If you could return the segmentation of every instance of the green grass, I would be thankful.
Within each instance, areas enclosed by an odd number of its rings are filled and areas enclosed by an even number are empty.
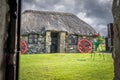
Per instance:
[[[73,54],[65,53],[67,54],[60,53],[62,54],[37,54],[25,55],[21,55],[20,62],[20,80],[112,80],[114,74],[113,73],[113,61],[111,57],[111,54],[105,54],[105,61],[101,55],[101,57],[97,54],[95,55],[95,59],[91,58],[91,55],[89,54]]]

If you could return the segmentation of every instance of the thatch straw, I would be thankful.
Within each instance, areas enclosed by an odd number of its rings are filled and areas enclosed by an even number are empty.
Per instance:
[[[22,17],[22,21],[21,26],[22,24],[21,30],[22,34],[27,33],[25,32],[30,32],[34,30],[36,32],[40,32],[44,27],[46,32],[47,30],[51,31],[64,31],[70,34],[77,34],[81,35],[85,34],[83,35],[94,34],[92,35],[96,34],[96,31],[89,25],[83,21],[73,14],[69,13],[56,12],[40,11],[28,10],[24,12],[23,11]]]

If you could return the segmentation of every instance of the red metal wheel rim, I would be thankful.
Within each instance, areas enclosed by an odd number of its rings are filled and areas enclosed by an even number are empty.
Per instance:
[[[86,39],[82,39],[78,41],[78,43],[77,47],[79,51],[79,52],[84,53],[91,53],[92,51],[92,45],[91,41],[90,41]]]
[[[25,54],[27,52],[28,48],[27,43],[23,40],[21,40],[20,43],[20,49],[22,54]]]

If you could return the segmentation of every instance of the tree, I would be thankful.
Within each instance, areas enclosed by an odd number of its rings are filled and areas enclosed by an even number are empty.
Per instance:
[[[114,19],[114,47],[113,45],[114,48],[112,58],[113,56],[114,62],[114,80],[120,80],[120,0],[113,0],[113,6],[112,10]]]

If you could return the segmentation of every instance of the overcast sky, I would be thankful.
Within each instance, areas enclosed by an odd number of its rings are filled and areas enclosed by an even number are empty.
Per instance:
[[[112,1],[114,0],[23,0],[22,5],[22,11],[30,9],[33,10],[51,11],[63,12],[67,12],[72,13],[76,15],[81,19],[93,27],[97,32],[101,32],[102,35],[106,35],[107,25],[109,23],[113,22],[113,19],[111,10],[112,6]]]

